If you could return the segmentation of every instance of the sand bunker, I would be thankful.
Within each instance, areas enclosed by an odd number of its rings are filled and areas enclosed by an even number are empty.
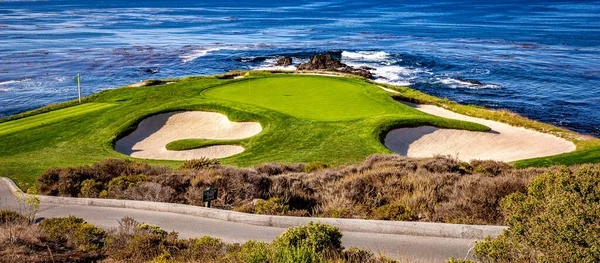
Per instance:
[[[577,148],[572,142],[552,135],[493,121],[461,115],[439,107],[430,105],[421,105],[410,103],[404,103],[407,105],[427,113],[437,116],[483,124],[493,130],[489,132],[478,132],[449,129],[443,129],[427,126],[412,128],[401,128],[390,131],[386,136],[384,145],[396,153],[410,157],[430,157],[437,154],[454,156],[464,161],[475,159],[504,161],[508,162],[518,160],[555,155],[573,151]]]
[[[245,149],[237,145],[221,145],[181,151],[170,151],[166,149],[166,145],[173,141],[184,139],[203,139],[230,140],[247,138],[262,132],[261,124],[254,122],[232,122],[223,114],[211,112],[189,111],[191,112],[173,112],[155,115],[144,119],[138,126],[136,130],[127,136],[117,141],[115,148],[118,152],[138,158],[172,160],[186,160],[204,157],[209,158],[222,158],[241,153]]]

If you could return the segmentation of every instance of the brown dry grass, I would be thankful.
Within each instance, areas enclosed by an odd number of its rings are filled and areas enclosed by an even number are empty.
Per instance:
[[[100,187],[90,193],[102,197],[171,202],[195,205],[203,205],[200,192],[210,186],[219,188],[219,198],[212,203],[212,207],[247,212],[256,212],[257,200],[266,200],[269,207],[288,206],[287,214],[294,215],[358,218],[400,218],[423,221],[477,224],[502,224],[504,219],[499,207],[499,201],[508,194],[525,191],[525,184],[533,177],[556,168],[532,169],[517,169],[506,163],[491,161],[474,161],[469,164],[444,156],[422,159],[411,159],[395,155],[374,155],[357,164],[323,169],[306,174],[305,164],[266,164],[251,168],[238,168],[216,164],[194,169],[181,169],[175,170],[122,160],[109,159],[91,166],[47,170],[38,180],[39,193],[66,196],[80,196],[82,181],[91,180]],[[116,181],[120,179],[120,189],[107,187]],[[403,216],[381,214],[403,211]],[[276,200],[277,204],[268,204],[272,200]]]

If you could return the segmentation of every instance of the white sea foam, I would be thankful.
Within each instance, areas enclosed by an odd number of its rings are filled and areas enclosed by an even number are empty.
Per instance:
[[[8,92],[12,90],[13,89],[7,88],[0,88],[0,93],[3,92]]]
[[[6,85],[14,83],[18,83],[31,80],[31,78],[26,78],[17,80],[2,81],[1,80],[0,85]]]
[[[222,50],[219,48],[211,48],[209,49],[195,50],[191,50],[190,54],[188,54],[180,56],[181,59],[182,57],[182,63],[184,63],[184,64],[192,61],[200,57],[202,57],[208,55],[210,52],[215,51]]]
[[[255,70],[295,70],[297,66],[297,65],[308,62],[308,59],[303,59],[292,57],[292,63],[294,64],[287,66],[277,66],[276,63],[278,61],[279,57],[271,57],[273,58],[268,58],[261,64],[253,68]]]
[[[342,60],[351,60],[372,61],[381,61],[386,59],[390,56],[388,53],[381,51],[360,51],[354,52],[345,51],[341,52]]]
[[[438,82],[446,85],[454,89],[466,88],[467,89],[495,89],[502,88],[502,86],[495,84],[484,84],[486,83],[480,84],[473,83],[466,81],[462,80],[453,78],[437,78],[436,82]]]
[[[424,69],[403,67],[399,65],[394,65],[389,61],[384,61],[379,63],[363,63],[347,62],[346,64],[353,67],[357,68],[364,67],[362,66],[373,68],[373,70],[369,70],[377,77],[376,82],[392,84],[402,86],[407,86],[412,84],[413,80],[417,79],[419,74],[432,74]]]

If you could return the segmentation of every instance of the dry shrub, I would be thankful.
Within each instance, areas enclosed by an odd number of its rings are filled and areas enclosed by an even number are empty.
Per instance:
[[[123,195],[124,199],[137,200],[145,201],[162,202],[171,202],[174,198],[175,190],[168,186],[164,186],[160,184],[152,182],[146,182],[139,185],[136,185],[126,190]]]
[[[266,200],[277,197],[288,209],[284,214],[334,217],[407,219],[425,221],[457,222],[483,224],[501,224],[504,218],[498,209],[500,199],[511,193],[524,191],[524,184],[531,178],[557,168],[543,168],[519,170],[506,163],[491,161],[460,162],[456,159],[448,156],[438,156],[431,158],[413,159],[395,155],[371,155],[360,163],[338,167],[325,168],[321,165],[291,164],[265,164],[252,168],[238,168],[213,164],[211,160],[197,160],[188,162],[191,169],[172,170],[129,161],[111,159],[89,166],[47,170],[38,180],[38,188],[41,193],[68,196],[102,196],[103,191],[108,197],[141,200],[171,202],[195,205],[205,205],[201,200],[202,191],[210,186],[219,188],[218,199],[212,202],[212,207],[256,213],[255,199]],[[393,213],[399,206],[407,209],[401,216],[381,215]],[[280,210],[267,209],[268,213],[283,214]]]

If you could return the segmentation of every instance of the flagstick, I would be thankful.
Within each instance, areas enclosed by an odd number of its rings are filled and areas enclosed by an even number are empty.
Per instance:
[[[81,103],[81,95],[80,80],[80,74],[78,74],[77,77],[78,91],[78,95],[79,103]]]

